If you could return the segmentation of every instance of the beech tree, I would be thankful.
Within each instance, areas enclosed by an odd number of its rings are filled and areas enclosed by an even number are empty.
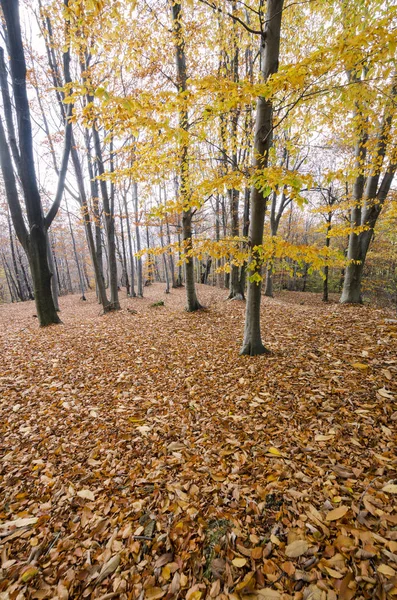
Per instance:
[[[187,137],[189,126],[189,120],[188,111],[186,107],[187,77],[185,46],[183,31],[182,14],[181,4],[178,2],[172,2],[172,21],[174,37],[177,77],[177,83],[180,101],[179,118],[179,126],[182,133],[181,138],[182,138],[180,150],[180,180],[179,193],[181,194],[183,207],[182,221],[182,225],[185,259],[186,292],[187,300],[187,311],[192,312],[201,308],[196,292],[194,273],[194,261],[191,255],[192,241],[192,221],[193,211],[189,204],[190,187],[189,176],[189,167],[188,144]]]
[[[7,137],[2,118],[0,118],[0,161],[6,193],[12,219],[17,236],[27,255],[33,280],[34,296],[40,325],[44,326],[60,322],[52,294],[51,285],[52,274],[48,262],[48,239],[47,232],[58,211],[63,192],[70,151],[71,127],[69,120],[71,104],[65,122],[65,135],[64,150],[58,180],[57,189],[53,203],[48,213],[44,216],[35,170],[31,121],[26,81],[27,72],[21,32],[18,0],[12,2],[1,0],[9,58],[17,132],[15,131],[13,109],[9,93],[4,49],[0,47],[0,78]],[[70,83],[69,63],[70,61],[69,48],[63,55],[65,70]],[[19,184],[22,190],[28,225],[27,227],[19,197]]]
[[[357,139],[355,147],[355,162],[357,174],[353,187],[353,205],[351,211],[351,232],[349,237],[348,252],[347,256],[348,262],[346,269],[342,294],[340,301],[344,303],[362,303],[362,277],[366,257],[374,232],[375,226],[391,187],[397,167],[397,155],[393,145],[392,130],[397,94],[397,76],[394,75],[374,140],[371,140],[368,125],[368,114],[358,99],[356,103],[355,117],[358,121],[357,134]],[[355,72],[351,74],[352,83],[356,85],[365,80],[367,69],[362,69],[361,73]],[[391,152],[387,158],[387,152],[391,145]]]
[[[260,315],[263,259],[261,255],[261,248],[263,240],[265,213],[268,193],[254,185],[251,191],[251,215],[249,235],[249,242],[251,253],[248,265],[248,288],[243,346],[240,354],[256,355],[268,352],[261,340]],[[264,83],[278,70],[280,49],[280,38],[283,8],[284,0],[268,0],[267,6],[265,31],[261,37],[260,48],[262,66],[261,71]],[[259,96],[256,111],[255,138],[253,152],[253,168],[259,170],[264,169],[268,166],[270,149],[272,145],[273,119],[273,106],[271,98]]]

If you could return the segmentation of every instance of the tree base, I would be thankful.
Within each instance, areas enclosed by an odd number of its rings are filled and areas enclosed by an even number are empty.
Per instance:
[[[355,297],[341,295],[343,296],[340,299],[339,303],[343,304],[358,305],[358,306],[363,305],[363,299],[361,295],[359,298]]]
[[[200,303],[198,303],[191,307],[187,306],[185,308],[185,312],[190,312],[188,313],[195,312],[201,310],[205,310],[205,306],[204,308]]]
[[[44,321],[40,320],[40,327],[48,327],[54,325],[61,324],[62,322],[60,318],[56,314],[56,318],[50,319],[52,320]],[[36,315],[35,315],[36,317],[38,316]]]
[[[103,313],[106,314],[106,313],[115,312],[121,310],[121,308],[119,304],[113,304],[109,303],[106,307],[104,307]]]
[[[234,294],[230,293],[228,297],[228,300],[235,301],[244,301],[245,299],[243,295],[244,294],[238,293]]]
[[[256,356],[259,355],[267,354],[271,354],[271,351],[266,348],[262,343],[255,344],[251,344],[250,342],[248,343],[243,345],[243,346],[240,352],[240,355]]]

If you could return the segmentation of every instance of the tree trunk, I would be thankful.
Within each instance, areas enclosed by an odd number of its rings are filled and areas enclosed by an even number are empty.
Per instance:
[[[130,283],[128,273],[128,266],[125,241],[124,232],[123,217],[124,219],[121,203],[119,198],[120,223],[120,232],[121,236],[122,254],[121,256],[122,260],[122,264],[125,274],[125,284],[128,298],[130,295]],[[133,295],[135,296],[135,292]],[[133,271],[133,265],[132,268]]]
[[[262,279],[261,274],[263,261],[260,255],[260,247],[263,242],[264,220],[266,205],[266,197],[257,187],[253,186],[251,192],[251,216],[249,242],[251,250],[250,271],[246,309],[244,339],[241,354],[256,355],[268,352],[261,340],[260,321],[261,289]],[[271,75],[277,72],[278,68],[280,45],[280,36],[283,5],[283,0],[268,0],[267,9],[265,37],[261,39],[262,76],[265,83]],[[272,101],[261,96],[258,99],[256,119],[253,166],[257,169],[265,169],[268,164],[268,156],[272,143],[272,122],[273,110]]]
[[[185,271],[187,304],[186,311],[191,312],[201,309],[201,306],[197,298],[194,277],[194,261],[191,255],[192,247],[192,210],[189,206],[189,185],[188,162],[188,147],[186,142],[182,142],[181,150],[180,171],[181,182],[180,191],[183,206],[182,225],[185,260]],[[178,91],[181,95],[186,93],[187,87],[186,59],[182,24],[181,17],[181,4],[175,1],[172,5],[172,13],[174,40],[176,55],[176,60],[178,87]],[[188,132],[188,113],[186,108],[182,105],[179,112],[179,126],[184,132]]]
[[[19,299],[22,301],[24,300],[24,295],[22,286],[21,275],[18,266],[17,262],[13,236],[10,215],[9,217],[9,212],[7,209],[7,217],[9,234],[11,253],[12,260],[16,279],[17,285],[17,291]]]
[[[67,203],[66,204],[66,208],[68,219],[70,235],[71,235],[73,250],[75,261],[77,269],[80,289],[81,295],[82,300],[86,300],[84,292],[85,292],[84,286],[84,282],[78,257],[77,249],[74,235],[70,215]]]
[[[240,278],[240,267],[232,258],[229,299],[238,300],[244,300],[244,288],[242,288]],[[239,191],[232,188],[229,192],[231,219],[231,233],[232,237],[239,238]],[[230,140],[232,148],[232,168],[234,172],[238,169],[237,140],[237,132],[239,116],[239,108],[235,108],[232,112],[231,119],[231,123]],[[236,24],[233,20],[232,43],[233,47],[232,51],[231,68],[233,80],[236,84],[239,80],[239,52],[238,41],[235,29]],[[236,1],[232,0],[232,14],[236,13]],[[240,247],[240,242],[236,242],[236,247]]]
[[[79,201],[82,211],[87,241],[92,263],[94,268],[94,272],[99,300],[105,313],[111,310],[111,307],[107,298],[103,273],[103,266],[99,261],[97,253],[98,247],[95,246],[94,238],[92,230],[90,213],[85,189],[82,169],[80,160],[74,143],[72,143],[72,157],[79,193]],[[99,247],[102,248],[102,244],[100,240]],[[70,278],[69,270],[68,268],[69,280]]]
[[[107,183],[102,177],[100,180],[100,187],[105,215],[106,233],[108,249],[109,284],[110,288],[110,306],[112,310],[120,310],[118,294],[118,284],[117,265],[115,235],[114,208],[114,197],[113,192],[109,197]],[[99,133],[94,124],[92,130],[94,141],[95,152],[97,160],[99,176],[103,176],[105,172]],[[113,160],[111,156],[111,171]]]
[[[48,230],[46,231],[47,237],[47,252],[48,264],[50,269],[52,273],[51,282],[51,287],[54,305],[58,313],[60,311],[59,304],[59,292],[58,283],[57,279],[55,275],[55,266],[53,254],[49,235]]]
[[[71,145],[71,125],[68,119],[72,106],[65,113],[65,140],[64,149],[55,198],[46,217],[44,215],[35,170],[33,151],[33,140],[29,104],[26,83],[27,71],[21,33],[18,1],[0,0],[6,29],[11,70],[14,104],[18,127],[18,148],[12,121],[12,111],[6,78],[0,75],[3,101],[9,138],[9,142],[23,192],[29,229],[27,230],[19,201],[17,189],[10,151],[2,124],[0,122],[0,159],[11,215],[16,233],[28,257],[33,282],[36,307],[40,325],[44,326],[60,322],[52,296],[51,285],[52,274],[48,264],[48,252],[47,231],[58,211],[63,192]],[[67,83],[70,83],[69,68],[70,56],[68,48],[63,55],[65,72],[68,76]],[[5,73],[4,54],[0,49],[1,74]],[[68,6],[68,0],[64,0],[64,5]]]
[[[342,294],[340,303],[362,303],[361,287],[363,270],[367,252],[372,238],[375,226],[391,186],[397,166],[396,157],[391,157],[388,165],[381,180],[381,172],[385,157],[387,148],[390,143],[390,131],[395,113],[395,101],[397,94],[397,76],[394,72],[390,93],[386,98],[386,103],[372,158],[372,172],[366,179],[364,170],[367,151],[368,132],[364,129],[359,131],[355,152],[355,165],[358,172],[353,189],[354,205],[351,212],[351,222],[352,230],[349,237],[348,258]],[[356,102],[355,118],[359,121],[362,116],[360,103]],[[357,73],[353,73],[351,77],[352,81],[359,81]],[[358,233],[356,228],[365,226],[365,230]],[[367,72],[364,67],[364,78]]]
[[[243,219],[242,234],[243,238],[248,238],[249,231],[250,215],[250,188],[246,187],[244,195],[244,208]],[[241,289],[245,292],[246,281],[247,265],[246,260],[240,270],[240,283]],[[244,247],[246,248],[247,244],[244,241]]]
[[[29,300],[34,300],[34,298],[28,274],[26,271],[23,261],[21,253],[20,253],[18,244],[16,244],[16,248],[17,252],[18,260],[22,273],[25,285],[27,291],[27,295]]]
[[[133,194],[134,204],[135,224],[136,246],[138,254],[136,268],[137,266],[137,291],[138,297],[143,297],[143,279],[142,258],[139,253],[141,252],[141,243],[139,221],[139,214],[138,191],[138,184],[134,180],[133,185]]]
[[[125,193],[123,198],[125,214],[126,218],[127,234],[127,238],[129,255],[130,265],[131,284],[131,288],[130,297],[136,297],[135,288],[135,277],[134,258],[134,254],[132,246],[132,241],[130,220],[129,215],[127,201],[127,197]]]
[[[323,299],[322,297],[323,302],[328,302],[329,298],[329,267],[327,263],[324,268],[323,294]],[[327,225],[326,248],[328,249],[330,245],[330,239],[329,234],[331,230],[331,221],[332,220],[328,219]]]

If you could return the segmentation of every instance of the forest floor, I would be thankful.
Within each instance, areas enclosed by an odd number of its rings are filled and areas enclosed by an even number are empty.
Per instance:
[[[59,598],[182,599],[314,599],[391,598],[397,596],[397,464],[396,441],[397,409],[397,324],[392,313],[369,307],[324,305],[318,295],[290,293],[263,300],[263,337],[272,354],[253,358],[238,356],[243,331],[244,303],[225,301],[226,292],[199,285],[199,297],[209,310],[192,314],[184,313],[184,289],[165,296],[162,285],[145,288],[146,299],[124,299],[121,312],[102,317],[92,294],[85,303],[76,296],[61,298],[63,324],[40,331],[32,303],[0,307],[0,600]],[[161,299],[166,306],[150,306]]]

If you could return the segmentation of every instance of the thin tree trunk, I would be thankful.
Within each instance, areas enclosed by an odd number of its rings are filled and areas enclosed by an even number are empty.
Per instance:
[[[106,312],[110,311],[111,307],[107,298],[103,273],[103,269],[98,259],[97,250],[99,249],[95,245],[93,233],[92,231],[91,220],[84,183],[82,168],[75,144],[72,142],[72,158],[79,194],[79,201],[82,211],[87,241],[92,263],[93,264],[96,283],[99,299],[105,313]],[[102,247],[101,241],[99,246]]]
[[[242,232],[243,238],[248,238],[249,231],[250,213],[250,188],[245,188],[244,201],[244,206],[243,221]],[[246,279],[247,267],[247,263],[246,262],[241,266],[240,273],[240,283],[241,289],[245,292]],[[246,248],[246,241],[245,246]]]
[[[172,288],[176,288],[175,273],[174,261],[173,252],[171,246],[171,238],[170,227],[167,212],[165,209],[165,221],[166,227],[167,241],[169,248],[167,254],[169,262],[169,269],[171,276],[171,282]],[[164,204],[166,208],[167,195],[166,197],[166,187],[164,184]]]
[[[20,299],[22,302],[24,299],[24,295],[22,285],[19,268],[16,259],[16,255],[13,236],[10,215],[9,217],[9,212],[7,209],[7,218],[9,234],[11,253],[12,261],[14,269],[17,285],[17,292]]]
[[[86,301],[85,295],[84,282],[78,257],[77,249],[71,221],[70,214],[68,208],[67,201],[66,204],[66,208],[68,219],[70,235],[71,235],[73,250],[75,261],[77,269],[80,288],[82,300]]]
[[[52,250],[51,243],[49,236],[48,230],[46,231],[47,237],[47,252],[48,264],[52,274],[51,281],[51,286],[53,299],[55,307],[58,313],[60,311],[59,304],[59,295],[58,282],[55,276],[55,267]]]
[[[122,249],[121,260],[124,272],[125,282],[127,294],[128,298],[130,295],[130,283],[128,273],[128,265],[127,260],[125,243],[124,232],[123,218],[124,218],[120,200],[120,197],[119,200],[120,222],[121,245]]]
[[[135,275],[134,258],[134,254],[132,245],[132,241],[130,219],[128,210],[127,197],[126,192],[123,196],[124,207],[126,219],[127,233],[128,249],[129,253],[130,267],[131,289],[130,294],[131,297],[136,297],[135,286]]]
[[[187,305],[186,309],[189,313],[198,310],[202,307],[197,299],[194,277],[194,262],[191,254],[192,250],[192,220],[193,214],[192,210],[189,206],[189,197],[188,148],[187,144],[184,140],[181,145],[180,170],[180,180],[181,178],[180,193],[183,207],[182,222],[185,262],[185,270]],[[178,86],[178,91],[181,95],[181,102],[183,96],[187,90],[187,78],[185,49],[181,13],[181,4],[177,1],[172,4],[172,21],[176,54],[176,62]],[[179,113],[179,126],[183,132],[187,133],[189,128],[187,107],[181,106]]]
[[[16,244],[16,248],[18,259],[26,288],[27,292],[28,299],[30,300],[34,300],[34,298],[30,281],[24,265],[21,253],[20,253],[18,244]]]
[[[242,288],[240,278],[240,267],[233,259],[231,268],[230,287],[229,299],[238,300],[244,300],[244,288]],[[231,219],[231,233],[232,237],[239,238],[239,191],[232,188],[229,192]],[[235,108],[232,112],[231,121],[231,134],[230,134],[232,150],[232,166],[234,172],[238,169],[237,140],[237,132],[239,116],[239,109]],[[232,38],[233,44],[231,66],[232,76],[235,83],[239,82],[239,51],[238,42],[235,30],[236,26],[235,20],[233,23],[233,29]],[[235,0],[232,0],[232,13],[234,14],[237,8]],[[236,242],[236,247],[240,246],[240,242]]]
[[[15,303],[15,298],[14,291],[13,291],[8,270],[8,266],[4,256],[4,253],[2,253],[2,257],[3,267],[6,278],[7,285],[9,292],[11,303]]]
[[[327,263],[324,268],[323,294],[323,302],[328,302],[329,298],[329,267]],[[330,246],[330,239],[329,234],[331,230],[331,220],[329,217],[327,222],[326,239],[326,243],[325,243],[327,250]]]
[[[102,178],[100,180],[100,187],[105,215],[106,231],[108,251],[109,283],[110,289],[110,305],[112,310],[120,310],[118,294],[118,283],[117,266],[115,236],[114,207],[114,196],[111,183],[111,195],[109,196],[107,184],[103,178],[105,172],[99,133],[94,124],[92,130],[99,174]],[[111,172],[113,161],[111,149]]]

